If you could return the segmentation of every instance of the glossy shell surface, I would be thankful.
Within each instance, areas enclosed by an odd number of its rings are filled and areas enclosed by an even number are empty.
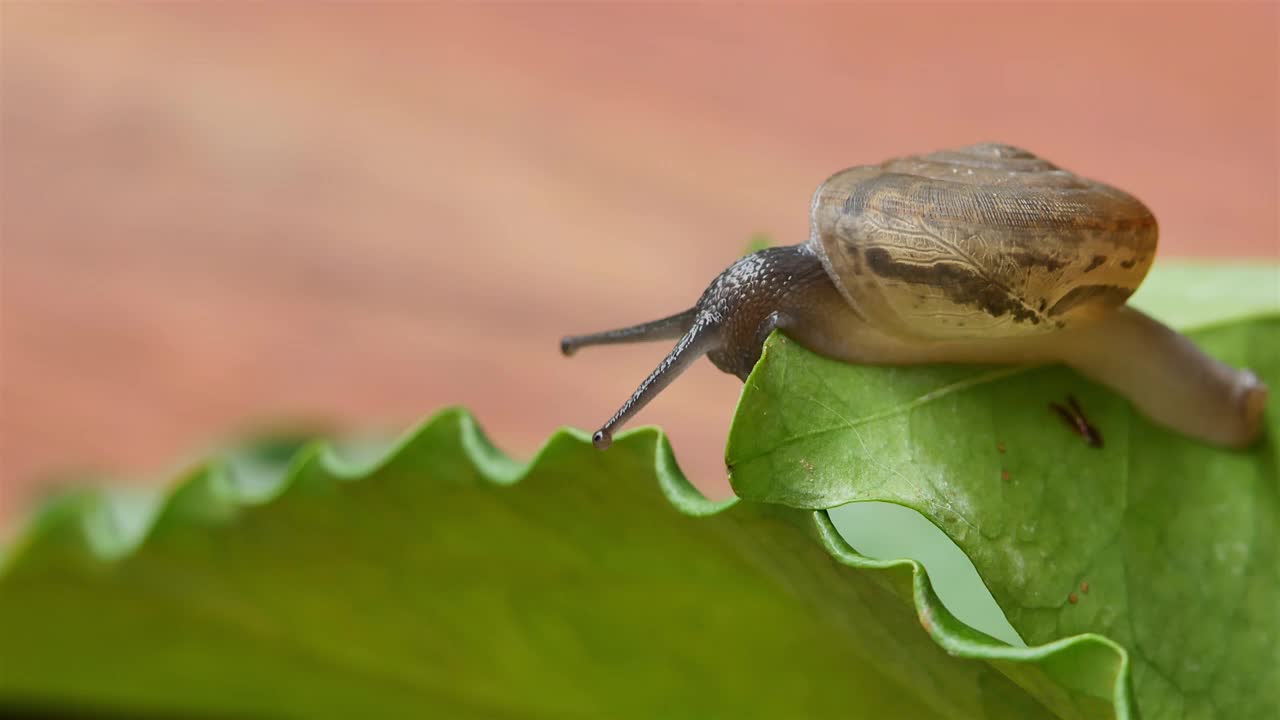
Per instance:
[[[887,331],[900,335],[935,338],[1013,336],[1039,333],[1094,319],[1124,303],[1142,280],[1154,259],[1158,229],[1152,213],[1136,198],[1116,188],[1070,173],[1024,150],[1002,144],[983,144],[947,151],[895,159],[879,165],[853,167],[833,175],[815,193],[811,208],[811,243],[842,292],[855,310]]]

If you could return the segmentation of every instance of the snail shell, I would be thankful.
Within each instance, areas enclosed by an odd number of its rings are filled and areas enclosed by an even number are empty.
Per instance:
[[[853,167],[833,175],[818,188],[812,200],[810,244],[847,301],[864,318],[897,335],[929,338],[1004,337],[1038,334],[1096,319],[1121,306],[1143,280],[1153,261],[1157,243],[1155,216],[1139,200],[1121,190],[1065,171],[1023,149],[1001,144],[980,144],[964,148],[890,160],[882,164]]]

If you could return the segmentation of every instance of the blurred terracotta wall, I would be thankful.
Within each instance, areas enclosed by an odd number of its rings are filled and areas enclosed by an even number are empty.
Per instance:
[[[159,478],[185,452],[255,421],[285,416],[330,418],[346,426],[400,429],[446,403],[473,407],[501,447],[526,455],[562,423],[591,427],[608,416],[667,348],[600,349],[566,360],[556,350],[559,335],[647,319],[686,307],[757,230],[791,243],[805,236],[808,196],[819,181],[842,166],[991,138],[1018,144],[1140,195],[1162,220],[1162,256],[1280,256],[1277,210],[1277,4],[994,4],[595,6],[288,5],[5,2],[0,7],[3,181],[0,346],[0,518],[34,495],[52,471],[79,466]],[[712,494],[725,494],[720,454],[739,384],[704,364],[673,387],[640,418],[667,427],[685,468]]]

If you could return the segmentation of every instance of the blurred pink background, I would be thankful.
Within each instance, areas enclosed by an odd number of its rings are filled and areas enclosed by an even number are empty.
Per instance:
[[[4,2],[2,8],[2,256],[0,260],[0,521],[51,487],[55,471],[91,467],[150,481],[166,480],[178,460],[240,429],[277,418],[321,418],[343,427],[399,431],[448,403],[472,407],[499,446],[526,457],[560,424],[592,429],[611,414],[668,348],[657,345],[596,349],[565,360],[556,349],[560,335],[646,320],[687,307],[757,231],[789,244],[804,239],[809,193],[830,173],[844,166],[984,140],[1014,143],[1139,195],[1161,219],[1162,256],[1278,257],[1278,4],[988,5],[659,6],[217,5]],[[727,495],[721,453],[740,383],[702,362],[640,416],[668,429],[685,470],[713,497]]]

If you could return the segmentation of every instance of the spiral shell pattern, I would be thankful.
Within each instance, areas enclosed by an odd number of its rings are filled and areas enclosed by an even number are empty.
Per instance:
[[[1024,150],[1004,144],[982,144],[842,170],[823,183],[812,198],[810,243],[854,310],[892,334],[939,339],[1024,335],[1050,331],[1097,317],[1123,304],[1142,281],[1154,258],[1158,235],[1155,217],[1139,200],[1121,190],[1068,172]]]

